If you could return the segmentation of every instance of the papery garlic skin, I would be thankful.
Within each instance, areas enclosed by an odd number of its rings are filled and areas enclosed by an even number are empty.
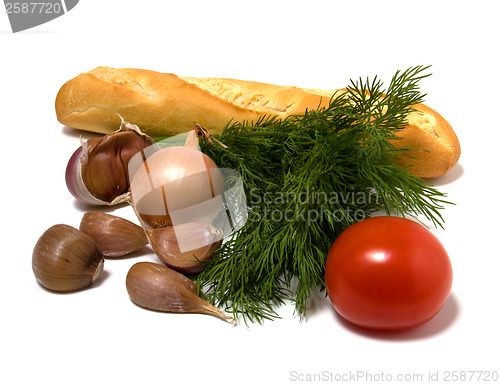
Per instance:
[[[111,202],[119,196],[126,193],[130,186],[128,171],[128,163],[131,157],[154,142],[147,137],[130,130],[124,130],[109,134],[101,138],[96,138],[90,139],[87,143],[87,159],[82,165],[82,178],[89,191],[97,198],[106,202]]]
[[[183,313],[196,313],[212,315],[217,317],[230,323],[234,323],[234,319],[198,296],[196,284],[185,276],[163,265],[150,262],[138,262],[130,268],[126,278],[126,287],[131,300],[137,305],[147,309],[164,312]]]
[[[102,275],[104,259],[99,251],[97,245],[91,237],[68,225],[59,224],[53,226],[44,232],[35,245],[32,257],[32,268],[37,281],[47,289],[59,292],[68,292],[83,289],[91,285]]]
[[[148,239],[143,229],[134,223],[120,217],[101,212],[93,211],[84,214],[81,221],[79,230],[92,237],[96,243],[104,258],[118,258],[129,254],[143,247],[148,244]]]
[[[71,194],[78,200],[91,205],[107,205],[108,203],[97,198],[89,192],[83,181],[82,174],[82,157],[84,154],[84,146],[81,146],[74,152],[69,161],[66,170],[65,178],[67,187]]]
[[[128,162],[135,154],[155,143],[153,139],[142,133],[138,127],[122,120],[122,124],[118,130],[102,137],[90,139],[77,149],[70,159],[66,171],[66,182],[68,189],[75,198],[90,205],[112,205],[128,201],[130,182],[128,172]]]

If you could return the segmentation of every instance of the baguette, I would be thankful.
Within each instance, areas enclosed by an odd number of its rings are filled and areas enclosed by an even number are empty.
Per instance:
[[[335,91],[310,89],[231,79],[181,77],[171,74],[139,69],[118,69],[106,67],[100,67],[79,75],[65,83],[58,92],[55,104],[57,119],[64,125],[82,130],[105,134],[116,130],[120,123],[119,114],[127,121],[139,126],[143,132],[154,137],[175,135],[190,130],[195,122],[202,125],[214,133],[220,133],[228,121],[254,121],[265,115],[276,115],[281,118],[291,115],[304,113],[305,109],[314,109],[328,104],[330,98]],[[400,157],[398,162],[408,167],[414,175],[425,178],[437,177],[443,175],[456,165],[460,156],[460,146],[457,136],[447,121],[435,111],[422,104],[418,104],[408,118],[408,126],[397,134],[403,139],[393,142],[398,147],[414,147],[420,150],[408,150],[410,157]]]

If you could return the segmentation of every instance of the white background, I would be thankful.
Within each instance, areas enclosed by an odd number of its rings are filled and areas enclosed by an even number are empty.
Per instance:
[[[1,299],[0,382],[4,384],[87,384],[258,383],[277,384],[300,383],[309,374],[346,374],[364,371],[374,375],[422,374],[425,381],[431,371],[444,379],[446,371],[498,370],[500,266],[499,229],[497,218],[499,117],[499,3],[495,1],[341,1],[227,1],[113,1],[83,0],[67,15],[25,32],[12,34],[6,14],[0,12],[0,88],[2,241],[0,291]],[[90,290],[64,295],[50,293],[39,287],[31,271],[31,254],[38,237],[56,222],[77,226],[86,208],[76,203],[65,187],[64,176],[67,160],[78,146],[81,133],[65,128],[56,120],[53,100],[64,82],[99,65],[144,68],[187,76],[231,77],[312,88],[341,88],[352,78],[379,75],[387,82],[396,70],[419,64],[432,64],[433,76],[421,82],[427,104],[442,114],[455,128],[463,147],[459,165],[445,177],[433,181],[456,205],[445,209],[446,230],[435,232],[448,250],[455,271],[452,295],[438,317],[418,329],[401,333],[372,333],[352,328],[338,318],[327,300],[319,295],[305,322],[299,323],[290,305],[279,309],[282,319],[257,325],[233,327],[211,316],[154,313],[131,304],[123,284],[129,267],[139,260],[155,260],[154,256],[145,252],[132,258],[106,261],[104,279]],[[133,215],[125,206],[114,213],[132,219]]]

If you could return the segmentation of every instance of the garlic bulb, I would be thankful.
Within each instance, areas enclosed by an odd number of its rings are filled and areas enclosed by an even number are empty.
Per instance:
[[[133,173],[131,171],[131,200],[143,222],[148,228],[162,227],[178,223],[197,222],[212,223],[220,212],[222,205],[221,195],[224,191],[224,181],[220,171],[212,160],[197,148],[196,131],[189,131],[185,146],[166,147],[154,152],[146,159],[134,157],[137,164]],[[175,214],[175,219],[171,216]]]
[[[148,244],[148,239],[143,229],[134,223],[120,217],[100,212],[94,211],[83,214],[79,229],[83,232],[92,237],[96,243],[104,258],[112,258],[121,257],[131,253],[143,247]]]
[[[53,291],[66,292],[82,289],[91,285],[99,278],[102,272],[104,259],[98,249],[97,245],[91,237],[68,225],[60,224],[51,227],[43,233],[35,245],[32,257],[32,266],[35,277],[41,285]]]
[[[140,131],[138,127],[122,120],[120,128],[116,131],[102,137],[90,139],[74,152],[68,163],[66,171],[66,183],[69,190],[76,199],[91,205],[114,205],[128,200],[128,192],[130,185],[128,171],[128,163],[134,154],[155,143],[150,137]]]
[[[126,287],[131,300],[137,305],[152,310],[165,312],[184,313],[198,313],[212,315],[234,324],[234,319],[198,296],[195,283],[183,275],[163,265],[149,262],[139,262],[132,266],[129,271],[126,278]]]
[[[202,262],[212,258],[214,251],[221,246],[223,238],[223,232],[210,224],[202,223],[187,223],[179,225],[153,229],[148,231],[151,245],[158,258],[169,267],[179,272],[186,274],[197,274],[204,270],[205,266]]]

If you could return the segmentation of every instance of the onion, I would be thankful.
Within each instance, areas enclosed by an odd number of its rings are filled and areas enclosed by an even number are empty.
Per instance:
[[[128,165],[135,171],[128,171],[132,178],[131,187],[131,201],[144,224],[150,228],[154,228],[193,222],[212,223],[220,213],[223,206],[224,180],[220,171],[212,160],[198,149],[198,143],[195,130],[189,132],[185,146],[173,146],[160,149],[146,157],[147,151],[143,152],[142,157],[138,153]]]

